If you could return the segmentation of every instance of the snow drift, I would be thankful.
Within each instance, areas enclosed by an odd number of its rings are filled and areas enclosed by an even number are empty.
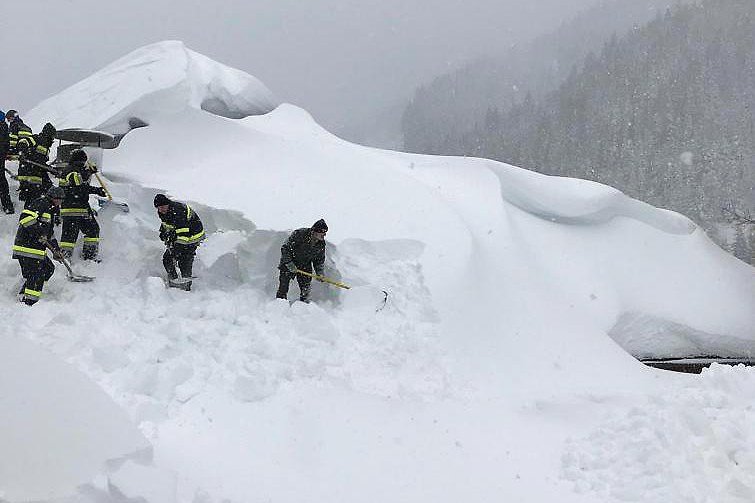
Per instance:
[[[146,46],[132,52],[85,79],[40,104],[24,116],[26,122],[36,131],[46,122],[51,122],[59,129],[74,127],[97,129],[116,134],[123,134],[136,127],[149,124],[153,117],[172,111],[179,111],[187,107],[192,107],[228,118],[241,118],[251,115],[263,114],[273,109],[278,103],[269,90],[257,79],[241,71],[225,66],[187,48],[180,41],[165,41]]]
[[[284,104],[267,113],[235,119],[206,105],[190,89],[208,90],[206,74],[185,71],[187,50],[176,43],[163,43],[133,53],[142,64],[116,63],[73,87],[35,108],[33,118],[75,128],[119,124],[136,115],[150,125],[130,132],[115,151],[106,151],[103,166],[115,196],[128,199],[132,213],[101,212],[103,264],[74,264],[98,280],[88,285],[70,285],[56,273],[34,311],[20,309],[9,292],[0,302],[0,313],[11,326],[81,369],[123,407],[155,448],[154,466],[127,462],[110,479],[124,497],[152,502],[333,501],[551,501],[587,503],[648,495],[647,501],[682,500],[691,488],[718,501],[736,501],[755,492],[755,459],[745,454],[753,443],[751,415],[735,397],[740,382],[751,397],[752,379],[745,369],[708,372],[701,383],[643,367],[626,351],[682,355],[725,349],[755,353],[755,271],[718,248],[687,218],[631,199],[612,188],[587,181],[550,177],[489,160],[412,155],[352,145],[324,131],[306,111]],[[279,247],[291,229],[311,224],[323,216],[329,223],[327,273],[356,287],[345,293],[317,284],[312,305],[273,300]],[[204,221],[209,237],[198,253],[195,288],[191,293],[164,290],[152,197],[157,189],[190,203]],[[654,450],[633,444],[635,423],[648,441],[697,434],[713,456],[698,460],[676,442]],[[94,103],[107,87],[123,80],[133,82],[113,106]],[[235,96],[235,78],[215,80],[212,96]],[[156,71],[150,61],[167,52],[173,53],[164,64],[179,73]],[[271,103],[268,91],[243,93],[245,102]],[[9,247],[16,221],[0,220],[5,245]],[[663,464],[677,467],[660,479],[643,469]],[[707,494],[694,479],[699,472],[716,478]],[[0,267],[7,284],[19,276],[15,262]],[[391,294],[385,308],[377,310],[381,289]],[[161,83],[154,86],[144,74],[151,67]],[[678,400],[661,398],[688,389]],[[629,451],[632,467],[620,462]],[[670,418],[656,426],[653,417]]]

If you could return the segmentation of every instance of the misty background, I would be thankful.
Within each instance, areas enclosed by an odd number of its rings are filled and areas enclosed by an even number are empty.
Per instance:
[[[305,108],[328,130],[347,139],[379,146],[399,147],[402,143],[399,128],[401,114],[416,87],[479,56],[491,54],[554,28],[596,0],[309,0],[234,0],[218,2],[194,0],[131,0],[124,2],[81,0],[45,0],[29,2],[1,2],[0,17],[4,21],[0,39],[6,55],[0,61],[0,109],[16,108],[23,112],[136,48],[160,40],[181,39],[189,48],[260,78],[279,99]]]

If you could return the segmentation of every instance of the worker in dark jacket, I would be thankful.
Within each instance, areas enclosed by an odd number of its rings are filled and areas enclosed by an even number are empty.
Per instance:
[[[9,155],[14,156],[18,154],[17,145],[18,140],[22,138],[32,136],[32,130],[23,121],[15,110],[8,110],[6,113],[6,119],[8,123],[9,133]]]
[[[62,257],[59,246],[53,235],[54,223],[59,212],[59,208],[65,195],[62,188],[52,186],[45,195],[28,202],[27,206],[20,214],[19,225],[14,244],[12,257],[18,261],[25,281],[20,292],[22,302],[28,305],[33,305],[40,299],[44,283],[53,275],[55,268],[45,251],[50,248],[57,259]]]
[[[49,151],[55,139],[56,130],[52,124],[46,123],[39,134],[27,136],[19,134],[19,138],[17,146],[19,157],[18,179],[20,184],[19,199],[24,200],[26,204],[46,193],[52,185],[48,170],[43,167],[49,160]]]
[[[5,120],[5,116],[4,112],[0,111],[0,161],[2,164],[4,169],[0,178],[0,203],[4,212],[8,214],[14,213],[14,207],[10,196],[9,185],[6,177],[5,168],[5,160],[9,153],[10,144],[9,135],[9,129]]]
[[[66,195],[61,207],[60,214],[62,222],[62,229],[60,245],[65,257],[71,257],[80,231],[85,236],[81,255],[82,259],[97,261],[100,237],[100,227],[95,217],[95,213],[89,205],[89,195],[93,194],[105,197],[106,193],[102,187],[92,187],[89,182],[92,175],[96,170],[94,166],[87,163],[88,157],[84,150],[78,149],[71,152],[67,168],[62,175],[58,185],[64,189]]]
[[[202,240],[206,237],[202,222],[194,210],[186,204],[171,200],[163,194],[157,194],[154,199],[154,205],[162,222],[160,230],[160,239],[165,243],[167,248],[163,256],[163,264],[167,273],[169,285],[181,288],[187,291],[191,289],[193,263],[197,248]],[[178,274],[176,270],[176,263],[181,273],[182,280],[178,282]]]
[[[295,276],[300,289],[300,300],[308,303],[311,287],[311,277],[297,272],[302,271],[312,273],[313,269],[316,275],[322,276],[324,271],[325,255],[325,237],[328,227],[324,220],[320,219],[309,228],[301,228],[294,231],[287,239],[281,247],[281,257],[278,268],[280,272],[279,277],[279,285],[276,298],[287,299],[290,282]]]

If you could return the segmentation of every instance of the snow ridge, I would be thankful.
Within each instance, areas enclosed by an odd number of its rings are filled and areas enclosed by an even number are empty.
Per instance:
[[[176,113],[188,107],[199,109],[224,117],[239,118],[267,113],[276,107],[279,103],[260,81],[242,71],[225,66],[189,49],[181,41],[163,41],[133,51],[85,79],[41,103],[25,115],[25,120],[35,131],[48,121],[60,129],[72,127],[98,129],[117,134],[125,134],[137,124],[149,123],[160,115]]]

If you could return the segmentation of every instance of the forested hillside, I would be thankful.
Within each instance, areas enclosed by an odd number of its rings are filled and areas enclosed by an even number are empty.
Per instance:
[[[493,158],[550,174],[590,179],[609,184],[652,204],[681,212],[704,226],[713,236],[744,260],[752,261],[752,228],[725,225],[721,207],[732,200],[742,210],[752,206],[755,176],[755,2],[747,0],[707,0],[698,5],[678,6],[663,13],[645,26],[622,37],[611,36],[598,55],[588,54],[579,70],[573,70],[558,89],[540,98],[529,96],[519,103],[490,107],[470,132],[446,138],[446,144],[455,146],[453,153]]]
[[[445,154],[462,153],[463,149],[458,140],[484,120],[487,110],[494,108],[505,110],[515,104],[523,102],[529,94],[531,98],[538,99],[557,88],[568,76],[575,65],[580,65],[588,53],[599,51],[605,41],[614,33],[623,34],[650,21],[658,11],[662,12],[677,0],[605,0],[581,14],[552,33],[523,44],[494,51],[497,56],[477,60],[460,69],[437,78],[426,86],[417,89],[403,116],[402,129],[404,149],[415,152]]]

